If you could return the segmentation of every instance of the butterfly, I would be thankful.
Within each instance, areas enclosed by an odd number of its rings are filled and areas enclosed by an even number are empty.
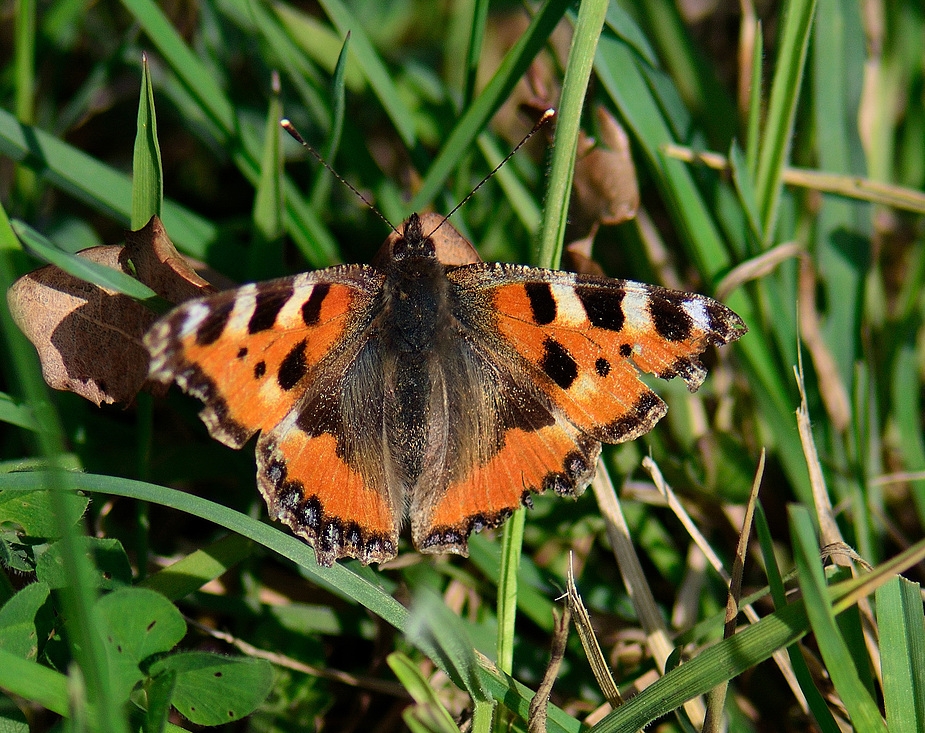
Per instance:
[[[345,556],[379,564],[396,556],[403,517],[408,515],[412,540],[419,552],[466,554],[469,534],[500,524],[537,492],[550,491],[563,496],[580,496],[593,477],[602,442],[621,443],[647,433],[666,412],[666,405],[640,378],[641,371],[666,379],[681,377],[694,392],[707,375],[697,358],[707,347],[736,341],[747,329],[738,314],[708,297],[630,281],[508,264],[482,262],[468,241],[437,214],[413,215],[389,236],[371,265],[343,265],[228,290],[183,303],[154,324],[143,339],[150,354],[150,379],[176,384],[205,404],[200,415],[214,439],[239,449],[256,433],[257,483],[271,513],[312,545],[323,567]]]

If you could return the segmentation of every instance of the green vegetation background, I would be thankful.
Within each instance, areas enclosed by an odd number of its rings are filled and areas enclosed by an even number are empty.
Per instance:
[[[670,414],[648,437],[603,452],[636,553],[618,544],[600,486],[575,503],[544,496],[515,529],[474,538],[470,559],[418,557],[407,547],[392,568],[318,568],[307,546],[264,522],[250,450],[232,452],[207,437],[194,400],[178,394],[100,410],[75,395],[45,390],[35,357],[3,309],[0,396],[0,715],[8,730],[155,730],[222,723],[239,730],[525,729],[529,703],[543,676],[570,559],[607,665],[624,694],[648,688],[612,714],[575,633],[570,636],[552,696],[548,730],[635,730],[656,719],[660,730],[714,729],[724,710],[734,730],[925,730],[925,642],[920,591],[925,464],[921,414],[925,182],[925,14],[919,2],[786,1],[743,14],[739,4],[719,3],[697,18],[668,2],[513,3],[325,1],[303,6],[238,0],[160,5],[146,0],[4,4],[0,32],[0,286],[49,259],[122,239],[123,231],[159,205],[168,232],[180,250],[238,282],[370,258],[387,232],[382,222],[275,127],[280,111],[394,223],[413,211],[451,209],[533,124],[519,103],[555,104],[561,113],[552,154],[541,135],[477,192],[452,221],[488,259],[552,264],[561,248],[577,130],[596,136],[596,109],[608,109],[628,132],[643,204],[637,219],[598,231],[593,254],[609,274],[721,295],[748,323],[750,334],[711,358],[712,374],[697,396],[674,384],[658,384]],[[706,566],[682,518],[653,486],[664,475],[720,564],[730,571],[762,449],[760,506],[741,584],[756,610],[733,638],[721,642],[729,581]],[[670,145],[725,155],[726,170],[680,160]],[[819,547],[837,540],[856,552],[853,569],[842,553],[823,571]],[[136,147],[138,122],[153,130],[153,99],[160,160],[149,135]],[[153,93],[138,110],[145,52]]]

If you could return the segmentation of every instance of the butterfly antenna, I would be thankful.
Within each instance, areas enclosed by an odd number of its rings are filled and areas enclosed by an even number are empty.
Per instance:
[[[458,210],[491,178],[517,153],[520,148],[524,145],[547,123],[555,116],[556,112],[554,108],[547,108],[543,113],[533,127],[499,164],[480,181],[440,222],[427,236],[433,235]]]
[[[370,200],[353,185],[338,173],[300,134],[288,118],[282,118],[280,122],[281,127],[312,154],[335,178],[348,188],[376,214],[394,233],[399,234],[398,230],[394,226],[375,206]]]

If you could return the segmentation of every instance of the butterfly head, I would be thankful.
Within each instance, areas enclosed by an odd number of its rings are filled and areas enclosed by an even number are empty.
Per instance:
[[[416,259],[436,259],[436,250],[434,242],[429,234],[425,234],[420,217],[415,212],[406,220],[402,234],[393,241],[391,249],[392,260],[397,262]]]

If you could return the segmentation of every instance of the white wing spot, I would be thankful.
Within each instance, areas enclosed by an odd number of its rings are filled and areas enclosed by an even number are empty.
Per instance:
[[[212,310],[205,303],[197,302],[186,307],[184,317],[179,330],[178,337],[182,340],[191,334],[196,332],[201,324]]]
[[[308,282],[307,273],[297,275],[293,282],[293,294],[284,305],[277,317],[276,322],[278,326],[283,328],[304,327],[301,310],[303,305],[309,298],[314,288],[316,283]]]
[[[629,289],[627,289],[622,302],[622,309],[624,314],[626,326],[631,330],[642,331],[648,331],[652,329],[652,324],[648,308],[649,296],[646,292]]]
[[[575,291],[574,286],[570,285],[552,284],[551,291],[556,304],[556,324],[577,327],[586,324],[588,319],[583,306]]]
[[[253,314],[256,304],[256,297],[257,285],[253,283],[243,286],[238,290],[231,316],[226,327],[226,332],[231,333],[237,333],[247,331],[248,324]]]
[[[707,331],[711,330],[711,320],[703,302],[698,299],[692,299],[683,303],[683,308],[693,321],[696,326],[703,331]]]

